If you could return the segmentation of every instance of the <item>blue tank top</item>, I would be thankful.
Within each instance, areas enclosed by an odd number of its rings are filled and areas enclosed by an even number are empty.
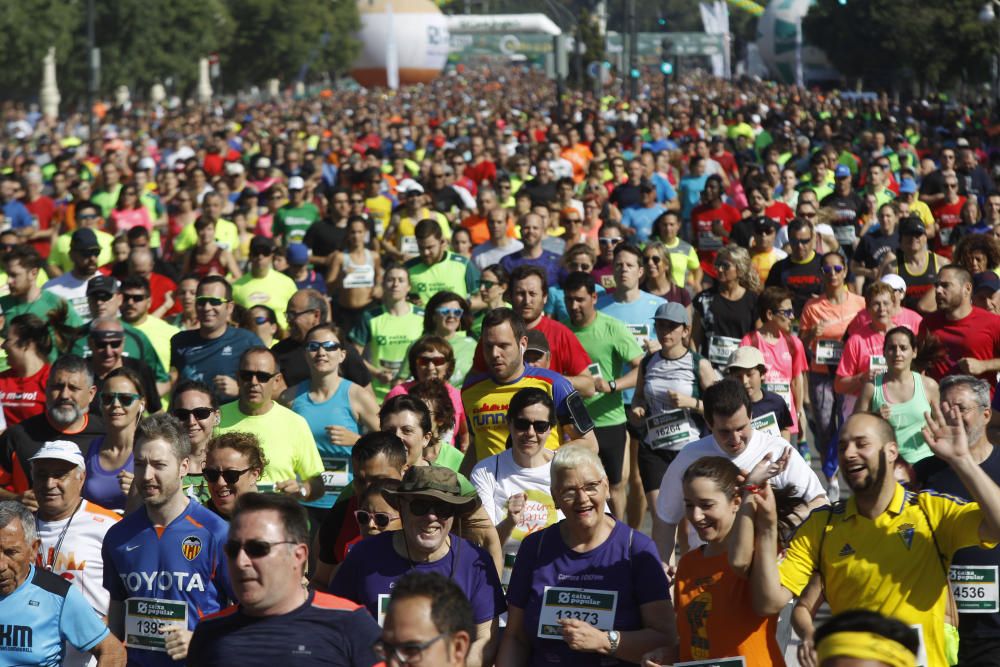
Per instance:
[[[325,508],[332,507],[342,488],[348,484],[353,476],[350,467],[351,448],[332,444],[326,430],[327,426],[341,426],[355,433],[360,433],[359,426],[352,412],[349,398],[350,388],[354,383],[342,377],[340,383],[334,395],[324,402],[318,403],[309,396],[309,382],[306,381],[297,386],[297,396],[293,401],[291,407],[293,411],[300,415],[307,421],[324,465],[323,477],[325,490],[324,496],[315,501],[302,504],[309,506]]]
[[[85,456],[86,470],[86,477],[82,491],[83,498],[108,509],[124,511],[127,497],[121,490],[118,478],[118,474],[122,471],[133,472],[134,464],[134,458],[132,452],[122,467],[109,471],[103,468],[100,463],[99,454],[104,440],[104,436],[97,436],[91,443]]]

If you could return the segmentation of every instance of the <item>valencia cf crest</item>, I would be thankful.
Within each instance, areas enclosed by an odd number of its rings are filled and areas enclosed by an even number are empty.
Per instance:
[[[913,524],[906,523],[902,525],[898,528],[897,533],[903,541],[908,550],[911,548],[915,532]]]
[[[202,543],[201,539],[195,536],[188,536],[183,541],[181,547],[184,557],[189,561],[193,561],[198,555],[202,549]]]

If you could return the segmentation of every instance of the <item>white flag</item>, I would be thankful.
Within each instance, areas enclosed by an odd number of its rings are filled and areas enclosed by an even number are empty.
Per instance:
[[[391,3],[386,3],[386,67],[387,85],[389,89],[395,90],[399,88],[399,69],[398,52],[394,21],[394,17]]]

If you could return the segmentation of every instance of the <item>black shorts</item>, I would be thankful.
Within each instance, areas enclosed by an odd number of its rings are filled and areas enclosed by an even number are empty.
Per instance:
[[[610,485],[618,484],[622,481],[626,443],[626,429],[624,424],[593,428],[599,447],[599,456],[605,469]]]
[[[958,664],[963,666],[976,667],[995,667],[1000,666],[1000,639],[992,638],[974,638],[966,636],[962,636],[960,627],[959,659]]]
[[[669,466],[676,457],[680,451],[662,449],[654,450],[639,438],[638,443],[638,468],[644,492],[658,491],[663,477]]]

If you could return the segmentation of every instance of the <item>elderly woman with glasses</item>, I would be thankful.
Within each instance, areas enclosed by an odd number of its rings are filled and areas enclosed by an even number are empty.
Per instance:
[[[311,508],[327,509],[333,505],[340,490],[350,482],[350,448],[358,441],[363,427],[369,431],[379,430],[378,407],[371,393],[340,375],[340,368],[346,356],[345,346],[334,324],[324,323],[311,329],[305,339],[306,358],[310,373],[310,379],[286,390],[281,400],[305,419],[309,426],[324,466],[323,474],[325,493],[321,498],[304,504]]]
[[[87,474],[82,493],[84,498],[108,509],[125,511],[133,480],[133,442],[136,428],[145,408],[145,399],[142,380],[134,370],[122,367],[108,374],[98,395],[106,431],[105,435],[96,437],[90,444],[85,454]]]
[[[468,448],[469,436],[465,413],[460,392],[449,380],[455,369],[455,356],[452,346],[441,336],[425,335],[413,344],[407,354],[407,364],[413,373],[413,378],[393,388],[386,396],[386,401],[396,396],[407,394],[417,383],[435,379],[443,381],[455,413],[455,426],[452,432],[451,444],[463,452]]]
[[[330,584],[329,593],[363,604],[381,622],[393,584],[409,571],[437,572],[455,581],[471,603],[477,628],[476,638],[471,647],[468,665],[477,667],[493,665],[500,616],[506,607],[499,579],[490,556],[484,551],[452,531],[453,527],[479,506],[479,497],[462,496],[456,472],[438,466],[414,466],[407,470],[398,489],[383,491],[386,498],[399,515],[403,527],[397,531],[385,532],[359,542],[351,549]]]
[[[674,611],[671,605],[667,580],[652,539],[605,514],[610,487],[598,454],[578,446],[565,446],[556,451],[550,468],[552,497],[565,518],[550,527],[526,536],[518,551],[508,590],[508,621],[496,663],[497,667],[517,667],[550,665],[595,666],[639,664],[644,654],[656,648],[676,646]]]

